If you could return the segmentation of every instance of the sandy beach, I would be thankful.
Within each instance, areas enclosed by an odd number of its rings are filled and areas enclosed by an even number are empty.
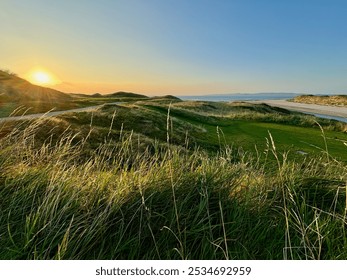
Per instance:
[[[257,104],[262,103],[269,104],[267,105],[283,108],[294,111],[317,114],[347,118],[347,108],[345,107],[330,106],[322,105],[311,104],[292,102],[284,100],[261,100],[257,101],[249,101],[249,103]]]

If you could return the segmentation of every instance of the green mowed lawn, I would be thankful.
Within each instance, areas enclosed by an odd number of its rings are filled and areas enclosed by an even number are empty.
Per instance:
[[[301,151],[309,153],[319,153],[326,150],[325,143],[322,131],[318,128],[310,128],[279,124],[243,121],[231,121],[229,126],[226,126],[221,128],[225,136],[225,139],[248,149],[252,148],[256,145],[259,150],[266,148],[267,139],[269,139],[269,133],[271,134],[277,148],[281,151],[291,150],[294,151]],[[347,161],[347,148],[342,141],[347,141],[347,135],[341,132],[324,131],[326,141],[329,153],[333,156]]]
[[[347,141],[347,136],[344,132],[324,131],[324,135],[318,126],[315,128],[302,127],[283,124],[257,122],[245,120],[228,120],[230,121],[223,121],[222,127],[205,123],[198,124],[207,130],[203,141],[210,143],[218,143],[237,146],[249,151],[264,151],[270,141],[270,133],[272,137],[276,147],[279,152],[290,151],[294,154],[298,154],[302,152],[310,154],[318,155],[326,151],[325,141],[326,141],[329,154],[334,157],[347,162],[347,146],[344,145],[344,141]],[[217,134],[217,126],[219,132]]]

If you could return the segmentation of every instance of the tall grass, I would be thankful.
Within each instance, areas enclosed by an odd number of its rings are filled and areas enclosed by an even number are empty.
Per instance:
[[[120,132],[114,138],[111,127],[106,140],[86,158],[83,151],[89,138],[81,138],[67,130],[57,139],[47,138],[44,142],[37,143],[37,134],[42,124],[42,120],[34,121],[28,126],[16,128],[0,141],[0,255],[2,259],[347,259],[346,220],[346,165],[334,160],[327,161],[327,157],[307,159],[300,162],[288,161],[286,155],[277,153],[275,140],[269,136],[268,147],[264,152],[268,161],[261,161],[247,153],[239,153],[230,147],[222,146],[216,155],[210,155],[199,149],[189,150],[170,144],[170,120],[168,115],[168,144],[154,142],[145,146],[131,133]]]

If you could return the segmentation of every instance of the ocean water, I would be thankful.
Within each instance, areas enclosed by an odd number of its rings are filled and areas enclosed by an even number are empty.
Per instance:
[[[197,95],[177,96],[183,100],[208,101],[242,101],[265,100],[270,99],[283,100],[290,99],[302,94],[294,93],[239,93],[237,94],[227,94],[201,95]]]

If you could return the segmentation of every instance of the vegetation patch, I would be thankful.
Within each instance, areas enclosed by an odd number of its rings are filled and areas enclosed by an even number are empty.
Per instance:
[[[299,127],[285,122],[293,117],[291,113],[260,104],[253,107],[243,104],[208,103],[170,102],[143,100],[125,104],[103,106],[91,112],[70,113],[54,118],[42,118],[32,121],[9,123],[3,126],[0,142],[0,253],[1,259],[346,259],[347,246],[346,237],[346,163],[338,159],[345,154],[346,135],[333,129]],[[280,122],[269,122],[271,118]]]
[[[293,99],[294,102],[304,103],[313,104],[327,105],[338,106],[346,107],[347,105],[347,96],[345,95],[322,95],[324,96],[316,95],[300,95],[302,96],[298,96]]]

